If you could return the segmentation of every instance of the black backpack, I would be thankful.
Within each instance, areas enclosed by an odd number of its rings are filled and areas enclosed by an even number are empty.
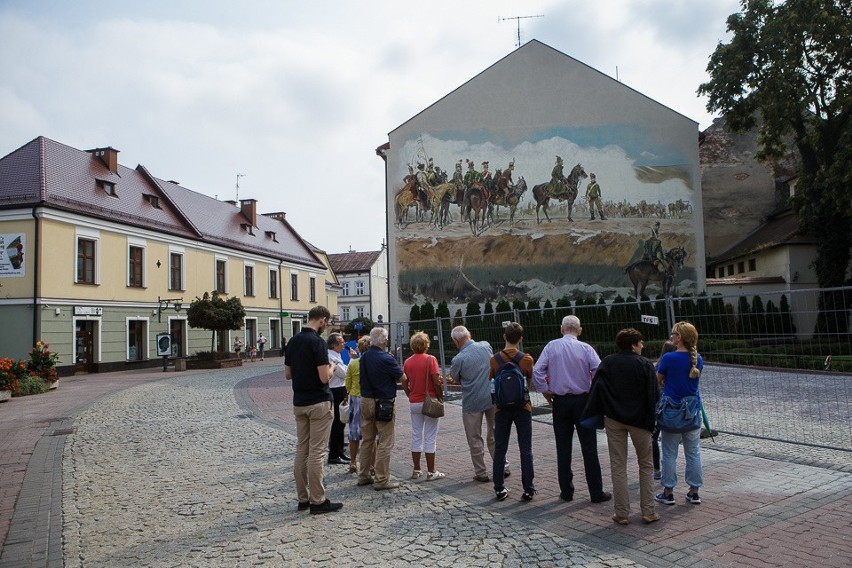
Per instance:
[[[493,380],[494,390],[494,402],[499,409],[521,408],[530,401],[526,378],[519,367],[519,363],[526,354],[520,351],[510,361],[504,361],[497,353],[493,356],[498,364],[498,370]]]

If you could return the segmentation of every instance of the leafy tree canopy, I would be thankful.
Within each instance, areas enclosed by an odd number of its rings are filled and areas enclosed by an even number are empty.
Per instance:
[[[791,136],[802,158],[802,167],[797,180],[792,204],[803,229],[817,239],[818,253],[814,263],[820,287],[842,286],[849,264],[852,239],[852,64],[852,4],[848,0],[741,0],[742,12],[728,16],[727,27],[732,36],[730,43],[719,43],[707,66],[711,79],[699,87],[698,92],[708,96],[708,111],[722,113],[729,127],[738,132],[759,127],[759,157],[780,157],[785,151],[785,138]]]

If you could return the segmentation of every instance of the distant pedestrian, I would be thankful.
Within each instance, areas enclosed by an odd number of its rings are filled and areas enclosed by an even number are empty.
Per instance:
[[[390,458],[395,439],[395,409],[389,420],[379,420],[381,413],[377,412],[377,407],[385,401],[390,401],[391,407],[395,402],[397,383],[405,379],[402,369],[396,359],[387,352],[388,342],[388,331],[383,327],[374,327],[370,333],[371,348],[360,357],[361,413],[362,445],[358,481],[358,486],[373,484],[374,490],[385,490],[399,488],[399,483],[390,480]],[[376,452],[375,457],[375,478],[370,478],[369,471],[373,458],[374,447]]]
[[[345,386],[349,403],[350,414],[348,422],[349,452],[350,464],[349,473],[358,473],[358,455],[362,438],[361,429],[361,399],[360,376],[360,364],[356,357],[348,366]],[[368,336],[364,336],[357,341],[358,353],[363,354],[370,348],[370,340]],[[369,468],[373,470],[374,459]]]
[[[443,392],[439,366],[436,358],[426,352],[431,344],[428,335],[422,332],[417,332],[410,338],[410,345],[414,353],[405,362],[403,367],[404,375],[402,385],[410,403],[411,425],[411,453],[413,464],[412,480],[422,477],[421,462],[421,454],[425,452],[427,469],[426,480],[430,481],[444,478],[445,474],[437,470],[435,464],[439,418],[427,416],[421,413],[426,395],[443,402]]]
[[[257,340],[257,347],[259,356],[261,361],[264,361],[265,348],[266,342],[267,344],[267,339],[261,331]]]
[[[523,327],[515,322],[510,322],[504,330],[504,348],[493,356],[490,363],[490,378],[495,379],[506,364],[516,364],[525,379],[523,402],[519,405],[501,407],[500,399],[496,399],[495,428],[495,447],[492,473],[497,500],[504,500],[508,495],[504,480],[505,476],[505,464],[512,424],[515,425],[519,450],[521,467],[521,478],[523,489],[522,500],[531,501],[536,492],[534,485],[534,471],[532,447],[532,407],[528,393],[532,387],[533,357],[518,350],[523,334]]]
[[[239,337],[238,336],[234,338],[233,346],[233,350],[235,353],[237,358],[241,358],[241,354],[240,353],[242,349],[243,345],[243,343]]]
[[[637,329],[627,328],[618,332],[615,339],[619,351],[603,359],[593,379],[588,403],[583,414],[584,418],[599,415],[604,416],[610,460],[614,500],[614,522],[623,525],[628,524],[630,511],[627,472],[627,437],[631,439],[639,466],[640,506],[644,523],[652,523],[660,519],[655,510],[651,441],[655,423],[655,408],[659,397],[654,366],[650,361],[641,355],[644,343],[642,335]]]
[[[459,353],[453,358],[448,380],[457,381],[462,387],[462,419],[474,471],[474,479],[481,482],[490,481],[484,458],[486,446],[493,462],[495,448],[494,435],[494,419],[496,411],[490,394],[490,363],[493,351],[489,343],[485,341],[474,342],[467,327],[457,326],[451,331],[451,337]],[[486,426],[486,437],[483,442],[482,425],[484,419]],[[506,468],[504,475],[508,476],[510,471]]]
[[[677,351],[664,354],[657,365],[657,379],[663,389],[662,394],[677,404],[687,397],[695,397],[699,410],[701,404],[699,388],[699,380],[703,367],[703,360],[697,351],[698,332],[691,323],[683,321],[675,324],[672,329],[671,340]],[[700,504],[699,489],[703,484],[703,470],[700,449],[700,423],[695,429],[685,432],[667,432],[663,427],[661,435],[662,449],[662,479],[663,491],[656,495],[656,500],[667,505],[675,505],[673,490],[677,483],[676,462],[679,444],[683,445],[685,464],[685,480],[689,488],[685,498],[687,502],[696,505]]]
[[[328,385],[334,370],[333,366],[329,361],[326,343],[320,336],[328,324],[331,317],[329,310],[320,304],[309,311],[308,320],[297,335],[291,338],[287,345],[285,372],[285,377],[293,383],[293,411],[296,424],[297,443],[294,464],[294,474],[300,511],[309,509],[312,514],[328,513],[342,508],[342,503],[335,503],[326,498],[324,483],[324,462],[327,452],[329,435],[333,419],[332,398]]]
[[[537,391],[544,393],[545,398],[552,404],[553,427],[556,443],[557,468],[561,499],[572,502],[574,494],[573,473],[571,468],[573,436],[576,429],[582,452],[586,479],[592,503],[608,502],[612,497],[611,493],[604,491],[600,464],[597,449],[596,430],[578,424],[588,400],[592,377],[600,364],[600,357],[590,345],[577,339],[583,331],[578,317],[570,315],[564,317],[561,324],[562,338],[550,341],[543,349],[533,371],[533,381]]]

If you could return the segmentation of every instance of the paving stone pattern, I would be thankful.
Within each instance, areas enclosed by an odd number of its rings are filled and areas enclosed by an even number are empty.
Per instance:
[[[677,506],[657,505],[662,521],[646,526],[639,519],[636,465],[628,466],[633,513],[629,526],[617,526],[611,521],[612,503],[590,504],[578,446],[575,442],[575,500],[569,504],[558,499],[552,427],[542,415],[533,424],[537,495],[531,504],[523,501],[514,435],[510,444],[509,499],[495,502],[492,484],[474,482],[458,401],[449,404],[440,428],[437,467],[449,477],[433,482],[408,480],[411,471],[409,405],[400,391],[391,473],[403,483],[401,489],[379,492],[357,485],[345,466],[326,466],[326,487],[329,498],[344,501],[343,511],[322,516],[297,511],[292,469],[295,439],[290,384],[283,382],[279,359],[228,370],[124,376],[109,374],[62,386],[59,393],[13,400],[26,434],[16,442],[0,441],[0,449],[20,453],[0,459],[0,474],[17,480],[17,493],[0,483],[0,536],[4,536],[0,568],[27,566],[109,567],[162,566],[520,566],[649,567],[696,566],[813,566],[844,567],[852,565],[852,474],[849,454],[834,452],[809,465],[806,456],[813,448],[766,449],[763,441],[746,439],[733,446],[703,442],[705,484],[700,507],[685,504],[683,484],[676,489]],[[604,434],[598,436],[605,487],[609,488],[609,465]],[[12,428],[0,407],[0,435]]]

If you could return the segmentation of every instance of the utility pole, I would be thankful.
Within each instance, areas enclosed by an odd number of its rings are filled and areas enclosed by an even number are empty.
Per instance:
[[[544,17],[544,15],[530,15],[526,16],[522,16],[508,17],[503,18],[498,16],[498,23],[503,21],[512,20],[516,20],[517,28],[517,40],[516,47],[521,47],[521,37],[520,20],[523,19]]]
[[[247,177],[245,176],[247,175],[238,173],[237,175],[236,173],[236,200],[239,205],[239,179],[242,177]]]

